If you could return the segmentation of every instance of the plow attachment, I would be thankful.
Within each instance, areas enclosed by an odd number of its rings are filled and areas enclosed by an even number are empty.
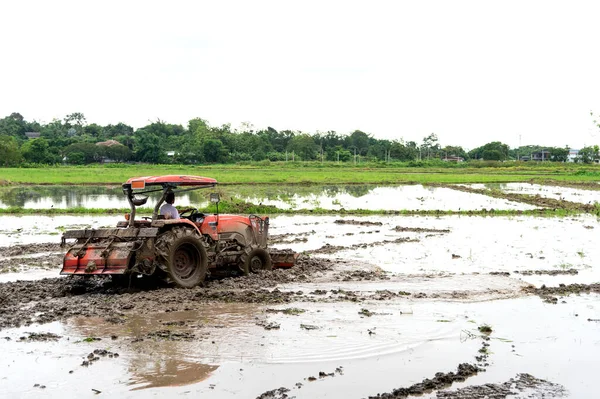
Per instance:
[[[123,274],[127,269],[132,256],[131,243],[114,243],[108,248],[107,243],[99,243],[82,246],[76,245],[69,250],[64,257],[63,268],[60,274],[85,274],[89,275],[106,274]]]
[[[75,274],[80,275],[97,275],[124,274],[130,266],[135,252],[141,247],[142,243],[138,238],[155,237],[159,229],[151,228],[140,229],[136,228],[123,229],[77,230],[65,232],[62,240],[76,238],[77,242],[68,250],[63,259],[63,267],[60,274],[65,275]]]
[[[288,268],[294,266],[300,254],[290,250],[275,250],[271,249],[269,252],[271,258],[272,264],[274,268]]]

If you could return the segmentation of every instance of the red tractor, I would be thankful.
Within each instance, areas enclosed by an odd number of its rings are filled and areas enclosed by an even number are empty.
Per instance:
[[[116,228],[75,230],[65,232],[62,238],[63,244],[68,239],[76,239],[75,243],[69,248],[64,258],[61,275],[110,275],[114,277],[138,275],[160,276],[181,287],[189,288],[202,284],[210,270],[233,270],[246,274],[263,270],[270,270],[274,267],[292,267],[299,255],[292,252],[267,250],[269,217],[218,214],[219,194],[210,194],[210,200],[217,205],[217,213],[209,215],[199,212],[195,207],[182,210],[178,219],[166,219],[159,214],[159,210],[169,193],[176,191],[181,192],[203,188],[216,187],[216,179],[196,176],[169,175],[132,178],[122,185],[131,209],[125,221],[118,222]],[[136,220],[136,208],[145,204],[149,197],[143,194],[160,191],[162,195],[156,204],[151,217]]]

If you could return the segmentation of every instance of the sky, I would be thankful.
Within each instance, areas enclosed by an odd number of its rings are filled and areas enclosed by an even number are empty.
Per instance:
[[[600,1],[480,1],[348,1],[199,1],[112,1],[21,0],[0,2],[0,118],[19,111],[26,119],[47,122],[74,112],[83,112],[88,122],[103,125],[123,122],[138,128],[157,120],[185,125],[196,116],[215,126],[227,123],[238,129],[247,121],[257,129],[269,127],[314,133],[333,130],[344,135],[358,129],[379,138],[421,142],[424,137],[435,132],[441,145],[461,145],[468,150],[492,141],[501,141],[512,147],[531,144],[579,147],[600,143],[600,129],[593,124],[590,110],[600,114]]]

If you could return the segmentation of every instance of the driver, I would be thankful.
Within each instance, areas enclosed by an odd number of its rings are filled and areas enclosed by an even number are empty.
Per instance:
[[[166,194],[165,203],[161,206],[160,211],[160,215],[163,215],[167,219],[179,219],[179,213],[177,209],[173,205],[175,198],[174,192],[170,192]]]

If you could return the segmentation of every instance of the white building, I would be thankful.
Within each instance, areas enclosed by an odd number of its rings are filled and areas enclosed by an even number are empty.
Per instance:
[[[577,149],[569,149],[569,153],[568,155],[567,162],[575,162],[575,161],[578,156],[579,150]]]

